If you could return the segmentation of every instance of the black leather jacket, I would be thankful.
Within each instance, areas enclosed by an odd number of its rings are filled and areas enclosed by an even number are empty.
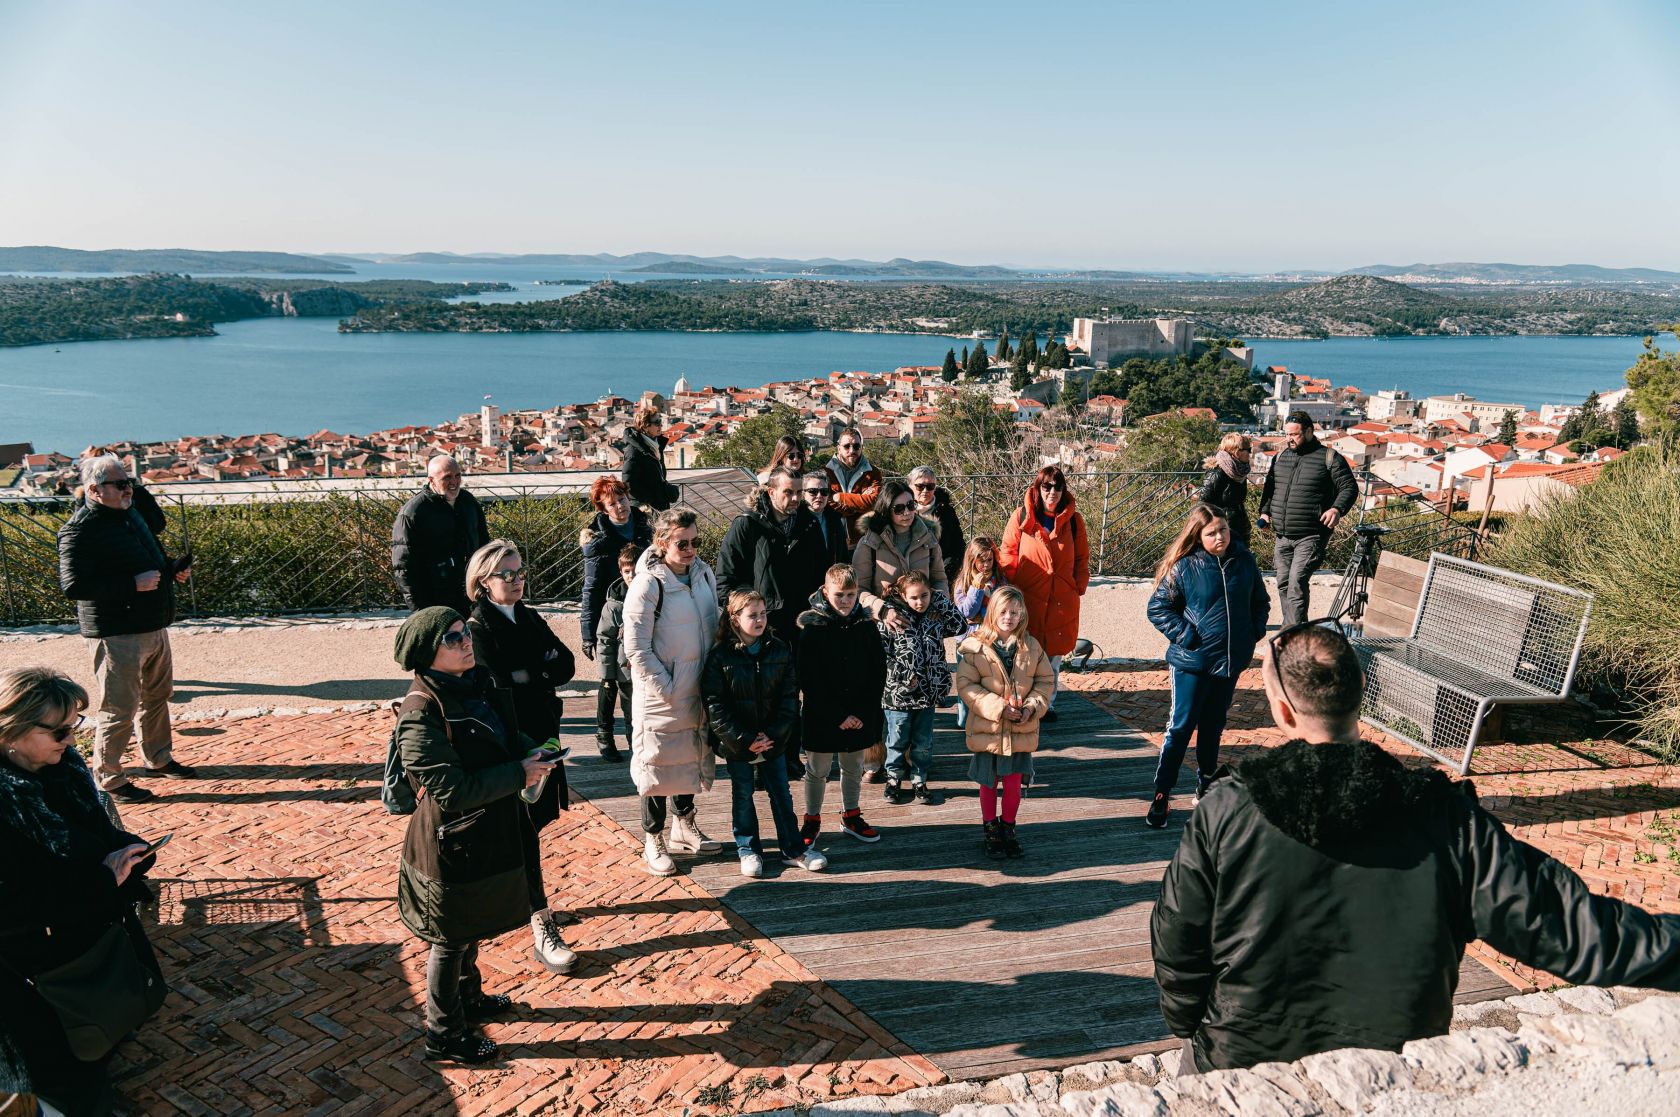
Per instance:
[[[90,639],[151,632],[167,627],[175,617],[173,565],[137,499],[131,510],[110,509],[84,499],[58,533],[60,586],[65,594],[76,601],[81,634]],[[134,576],[154,569],[160,572],[158,588],[144,593],[137,591]],[[156,504],[148,499],[147,505],[156,514]]]
[[[1397,1050],[1408,1041],[1448,1031],[1461,958],[1468,943],[1480,938],[1497,950],[1575,983],[1680,989],[1680,915],[1658,915],[1592,892],[1566,867],[1506,833],[1500,822],[1480,807],[1470,782],[1453,782],[1437,770],[1412,770],[1370,743],[1311,745],[1299,740],[1223,771],[1187,822],[1150,925],[1163,1016],[1174,1035],[1191,1038],[1199,1070],[1240,1068],[1345,1047]]]
[[[731,639],[711,649],[703,670],[701,688],[708,719],[708,739],[713,750],[727,761],[748,761],[760,754],[768,760],[783,755],[792,739],[799,712],[797,679],[791,650],[787,643],[766,631],[755,655]],[[768,753],[752,754],[748,748],[761,731],[775,743]]]

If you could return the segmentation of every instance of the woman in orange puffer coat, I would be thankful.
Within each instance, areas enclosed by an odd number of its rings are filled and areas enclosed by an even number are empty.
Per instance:
[[[1029,631],[1050,658],[1058,682],[1061,657],[1073,651],[1079,630],[1080,601],[1089,583],[1088,532],[1060,468],[1051,464],[1042,468],[1026,492],[1023,505],[1010,516],[998,553],[998,563],[1008,581],[1020,589],[1026,598]],[[1042,720],[1056,720],[1053,707]]]

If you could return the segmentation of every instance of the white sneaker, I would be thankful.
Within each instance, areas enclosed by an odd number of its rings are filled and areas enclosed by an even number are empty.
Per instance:
[[[824,854],[813,848],[807,850],[801,857],[783,857],[784,865],[800,868],[813,872],[820,872],[827,868],[828,860]]]
[[[651,834],[646,836],[644,848],[644,857],[647,869],[652,875],[663,876],[673,875],[677,872],[675,863],[667,851],[663,834]]]
[[[674,814],[671,822],[669,848],[674,851],[691,854],[715,854],[723,848],[722,842],[708,838],[699,828],[696,815],[692,814],[686,816]]]
[[[763,877],[763,862],[760,855],[752,853],[747,853],[740,856],[740,869],[743,876],[755,879]]]
[[[576,965],[577,955],[566,946],[547,911],[533,913],[531,920],[534,942],[533,956],[549,973],[562,974],[569,972]]]

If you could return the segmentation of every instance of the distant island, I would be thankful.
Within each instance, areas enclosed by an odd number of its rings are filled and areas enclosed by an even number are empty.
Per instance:
[[[353,274],[355,269],[347,264],[321,258],[277,252],[207,251],[178,249],[110,250],[88,251],[45,246],[0,247],[0,271],[39,273],[81,272],[127,274],[161,273],[280,274]]]
[[[441,283],[418,280],[381,280],[340,284],[325,280],[291,280],[231,279],[207,281],[163,274],[127,277],[71,280],[0,277],[0,347],[94,340],[211,336],[216,323],[263,317],[344,317],[358,312],[420,306],[489,291],[512,291],[512,286],[501,282]]]
[[[582,279],[570,278],[566,279],[539,279],[535,281],[535,285],[540,286],[588,286],[590,281]]]
[[[727,280],[603,281],[565,300],[490,304],[427,303],[411,307],[374,307],[359,311],[339,326],[345,332],[525,332],[611,330],[765,331],[843,330],[918,333],[937,321],[939,334],[989,334],[1006,326],[1019,337],[1030,329],[1045,337],[1070,332],[1074,317],[1190,317],[1201,337],[1444,336],[1531,334],[1627,335],[1652,332],[1680,316],[1680,296],[1638,291],[1536,287],[1517,290],[1464,290],[1448,294],[1363,275],[1349,275],[1311,284],[1145,282],[1072,285],[972,283],[852,283],[803,279],[754,282]]]

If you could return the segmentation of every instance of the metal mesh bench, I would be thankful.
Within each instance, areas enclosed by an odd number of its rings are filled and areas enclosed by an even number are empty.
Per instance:
[[[1360,718],[1467,774],[1478,737],[1494,705],[1562,701],[1568,696],[1591,609],[1591,594],[1473,562],[1437,554],[1431,556],[1409,637],[1359,637],[1352,641],[1366,674],[1366,693]]]

